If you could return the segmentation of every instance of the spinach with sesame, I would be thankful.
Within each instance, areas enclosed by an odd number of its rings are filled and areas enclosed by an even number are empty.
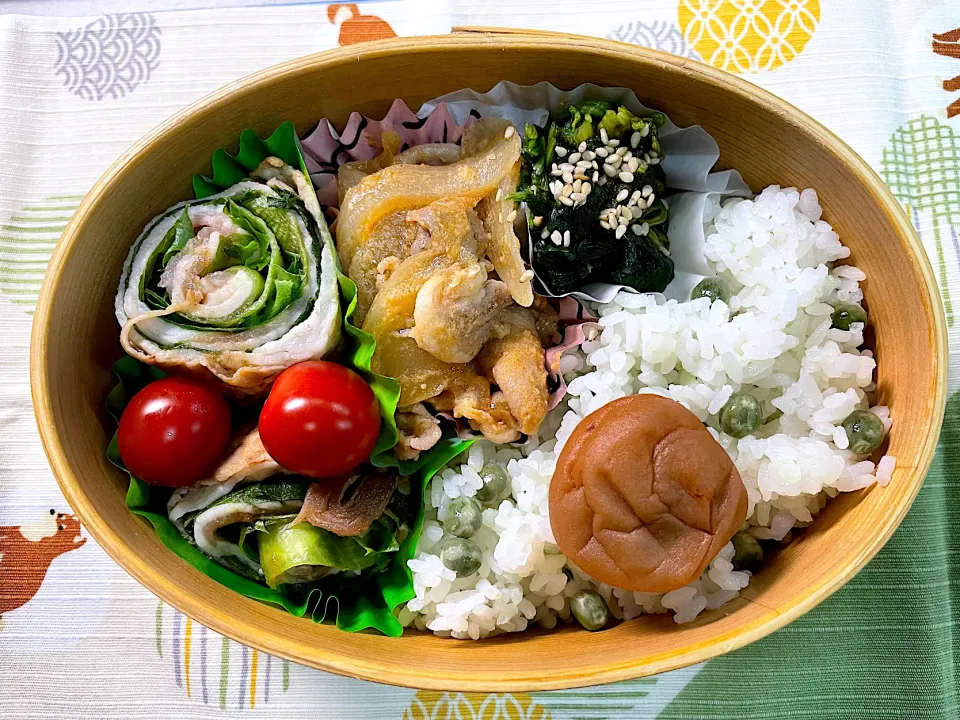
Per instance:
[[[673,278],[674,270],[667,239],[668,211],[661,195],[666,189],[658,131],[667,120],[661,112],[639,117],[623,107],[595,100],[570,107],[563,122],[549,121],[545,127],[525,126],[521,175],[515,200],[525,202],[529,212],[532,247],[532,263],[540,281],[555,295],[573,292],[592,282],[624,284],[642,292],[663,290]]]

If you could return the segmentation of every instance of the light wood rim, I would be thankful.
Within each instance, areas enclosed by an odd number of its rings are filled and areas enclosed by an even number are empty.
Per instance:
[[[338,49],[289,61],[232,83],[167,120],[133,146],[109,168],[88,193],[65,230],[49,264],[33,322],[30,362],[31,393],[43,445],[60,488],[92,537],[125,570],[164,601],[217,632],[271,654],[342,675],[417,688],[475,691],[526,691],[554,689],[612,682],[656,674],[707,660],[760,639],[809,611],[851,579],[882,547],[905,516],[932,462],[946,404],[947,343],[946,324],[936,279],[925,250],[900,205],[873,170],[845,143],[802,111],[742,79],[685,58],[604,40],[561,34],[468,30],[453,36],[406,38]],[[81,490],[82,482],[68,463],[64,448],[51,420],[56,402],[44,372],[48,353],[47,328],[64,264],[68,262],[83,218],[105,193],[115,192],[114,177],[120,168],[134,162],[145,148],[176,132],[182,117],[192,114],[213,117],[221,100],[241,88],[253,89],[282,77],[295,75],[308,66],[338,62],[351,57],[388,55],[414,51],[427,44],[489,46],[520,52],[546,45],[558,50],[582,48],[586,42],[597,55],[639,59],[709,83],[721,83],[809,134],[828,149],[861,180],[896,232],[906,239],[921,274],[934,312],[934,339],[938,365],[932,416],[920,453],[921,460],[909,473],[910,497],[879,527],[873,541],[843,571],[808,589],[805,596],[779,613],[759,604],[770,612],[731,632],[679,650],[652,655],[642,664],[612,662],[601,670],[585,674],[574,669],[510,675],[507,679],[458,676],[453,684],[446,673],[421,671],[412,661],[405,669],[389,658],[379,661],[346,660],[322,647],[312,647],[309,653],[288,638],[263,639],[253,627],[238,627],[230,615],[194,596],[184,595],[178,586],[132,553],[98,513]]]

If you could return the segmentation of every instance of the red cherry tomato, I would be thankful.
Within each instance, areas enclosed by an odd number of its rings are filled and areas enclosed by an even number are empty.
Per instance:
[[[133,475],[150,484],[173,487],[190,485],[208,476],[225,453],[231,437],[231,418],[229,404],[220,394],[195,380],[172,376],[150,383],[135,395],[124,410],[118,429],[119,452],[124,463]]]
[[[306,361],[290,367],[280,374],[273,386],[260,414],[259,425],[260,436],[266,450],[281,466],[292,472],[316,478],[336,477],[353,469],[369,457],[378,436],[380,424],[379,406],[371,389],[359,375],[346,367],[325,361]]]

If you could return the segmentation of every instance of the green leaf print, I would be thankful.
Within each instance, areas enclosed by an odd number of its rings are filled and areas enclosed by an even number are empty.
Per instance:
[[[948,280],[944,246],[947,236],[951,238],[956,262],[960,262],[960,249],[954,223],[960,222],[960,139],[951,127],[930,116],[920,116],[909,121],[895,131],[883,153],[881,171],[888,186],[907,208],[919,233],[921,220],[932,219],[932,232],[935,245],[940,286],[949,327],[953,325],[954,316]]]
[[[45,271],[54,248],[73,213],[79,205],[82,195],[49,196],[35,204],[27,205],[0,225],[0,292],[12,303],[32,315],[39,293]]]

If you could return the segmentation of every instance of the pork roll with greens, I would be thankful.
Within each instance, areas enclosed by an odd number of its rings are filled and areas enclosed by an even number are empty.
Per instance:
[[[271,156],[249,178],[212,197],[180,203],[152,220],[134,244],[125,262],[114,310],[122,328],[121,341],[126,352],[143,362],[220,379],[235,396],[262,394],[283,369],[304,360],[321,358],[335,347],[341,330],[333,246],[312,187],[302,172]]]

